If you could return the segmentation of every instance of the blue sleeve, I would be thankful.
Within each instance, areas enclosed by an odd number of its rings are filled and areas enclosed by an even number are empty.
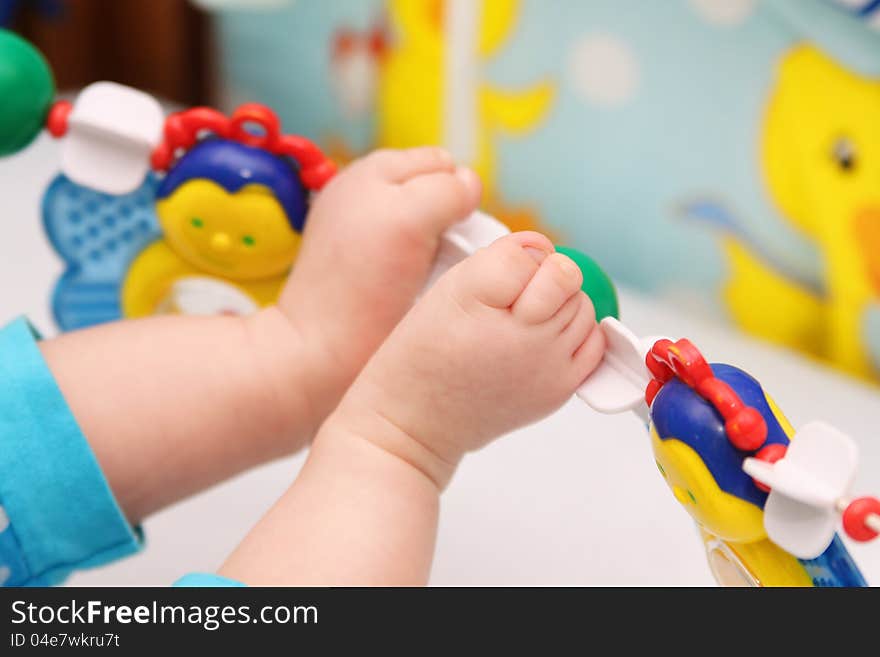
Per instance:
[[[247,585],[238,581],[220,576],[215,574],[197,573],[192,573],[184,576],[177,580],[173,585],[175,587],[244,587]]]
[[[38,335],[24,319],[18,319],[0,330],[0,584],[11,586],[44,586],[58,583],[74,570],[101,565],[138,551],[143,543],[139,528],[132,528],[123,515],[89,446],[37,346]]]

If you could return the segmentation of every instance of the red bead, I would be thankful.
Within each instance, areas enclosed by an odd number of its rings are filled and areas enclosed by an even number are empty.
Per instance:
[[[646,403],[650,407],[652,404],[654,399],[661,389],[663,384],[655,379],[649,381],[646,389],[645,398]]]
[[[336,165],[327,158],[324,161],[308,169],[305,168],[301,169],[301,175],[304,185],[309,189],[319,189],[331,178],[336,174]]]
[[[713,372],[698,349],[688,340],[683,338],[668,347],[668,359],[677,376],[689,387],[696,388],[702,381],[713,378]]]
[[[656,342],[646,356],[645,364],[655,379],[662,383],[669,381],[674,375],[673,371],[666,361],[669,347],[674,343],[667,339],[661,339]]]
[[[843,513],[842,520],[844,530],[853,540],[861,542],[870,541],[878,536],[877,532],[867,526],[866,520],[868,515],[872,514],[880,516],[880,499],[869,497],[861,497],[851,502]]]
[[[172,157],[169,146],[166,142],[163,142],[154,149],[151,154],[151,167],[157,171],[166,171],[171,163]]]
[[[60,138],[66,134],[68,127],[68,119],[69,115],[72,110],[72,104],[70,101],[62,100],[54,103],[51,107],[46,120],[46,128],[51,135],[56,138]]]
[[[247,145],[272,151],[279,137],[280,129],[280,123],[278,117],[269,107],[256,103],[247,103],[238,107],[234,112],[229,122],[230,136],[235,140]],[[250,133],[246,128],[247,123],[262,128],[262,134]]]
[[[779,443],[775,443],[763,446],[753,457],[757,459],[769,463],[774,463],[783,458],[787,450],[787,446]],[[753,478],[753,481],[756,487],[765,492],[769,492],[770,488],[764,484]]]
[[[755,408],[746,406],[741,409],[725,423],[726,432],[731,443],[738,449],[744,451],[753,451],[758,449],[765,443],[767,432],[767,426],[765,420]]]

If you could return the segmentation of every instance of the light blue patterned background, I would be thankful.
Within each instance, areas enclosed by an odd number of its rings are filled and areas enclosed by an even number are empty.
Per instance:
[[[794,232],[772,207],[760,179],[757,136],[777,57],[799,40],[810,39],[861,72],[880,74],[880,47],[871,23],[878,21],[877,2],[865,0],[524,0],[518,29],[484,70],[489,81],[517,89],[549,76],[558,84],[559,94],[547,121],[525,139],[498,139],[500,158],[499,187],[506,202],[534,207],[549,224],[561,230],[566,242],[593,255],[615,279],[714,313],[722,312],[716,295],[726,267],[717,242],[718,218],[734,226],[791,276],[817,287],[821,267],[814,247]],[[278,108],[287,129],[321,140],[329,134],[341,135],[348,144],[362,150],[370,144],[374,117],[346,118],[330,85],[330,44],[334,30],[342,25],[364,31],[374,24],[383,4],[380,0],[298,1],[281,10],[256,12],[226,11],[219,22],[229,104],[253,99]],[[579,45],[598,36],[609,38],[626,50],[636,70],[632,93],[624,102],[605,106],[583,95],[573,57]]]

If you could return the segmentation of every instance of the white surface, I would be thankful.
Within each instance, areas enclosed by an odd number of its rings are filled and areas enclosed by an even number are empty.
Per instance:
[[[71,180],[106,193],[119,195],[134,191],[140,186],[150,166],[150,154],[161,139],[164,114],[158,101],[144,92],[112,82],[96,82],[83,89],[74,102],[68,121],[68,132],[61,140],[61,168]]]
[[[693,524],[665,486],[654,464],[646,432],[634,415],[602,416],[575,400],[550,419],[497,442],[465,460],[444,497],[433,584],[709,585],[713,583]],[[880,491],[880,396],[877,389],[866,387],[794,356],[736,337],[705,322],[686,318],[627,293],[620,299],[624,321],[640,335],[666,335],[691,338],[710,360],[734,362],[759,377],[797,427],[813,419],[824,419],[857,440],[862,457],[854,495]],[[261,468],[160,513],[146,523],[149,547],[139,556],[73,577],[70,584],[165,585],[189,570],[213,570],[292,479],[302,462],[302,456]],[[47,333],[52,328],[48,308],[49,291],[61,269],[41,231],[38,209],[39,197],[57,161],[57,145],[44,138],[24,154],[0,161],[0,194],[5,237],[0,243],[0,323],[25,312]],[[849,545],[869,581],[880,582],[880,544]]]

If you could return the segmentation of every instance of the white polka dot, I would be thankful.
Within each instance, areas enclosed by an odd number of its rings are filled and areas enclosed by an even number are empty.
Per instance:
[[[705,21],[713,25],[722,26],[735,26],[741,24],[751,15],[755,8],[756,0],[690,0],[691,6]]]
[[[639,67],[637,59],[630,46],[617,37],[606,34],[594,34],[582,37],[575,44],[569,57],[568,74],[575,90],[584,100],[601,106],[610,107],[619,106],[629,101],[635,96],[639,82]]]
[[[0,566],[0,586],[4,585],[11,575],[11,571],[9,567],[5,566]]]
[[[0,505],[0,532],[4,531],[8,528],[9,524],[9,520],[4,508]]]

